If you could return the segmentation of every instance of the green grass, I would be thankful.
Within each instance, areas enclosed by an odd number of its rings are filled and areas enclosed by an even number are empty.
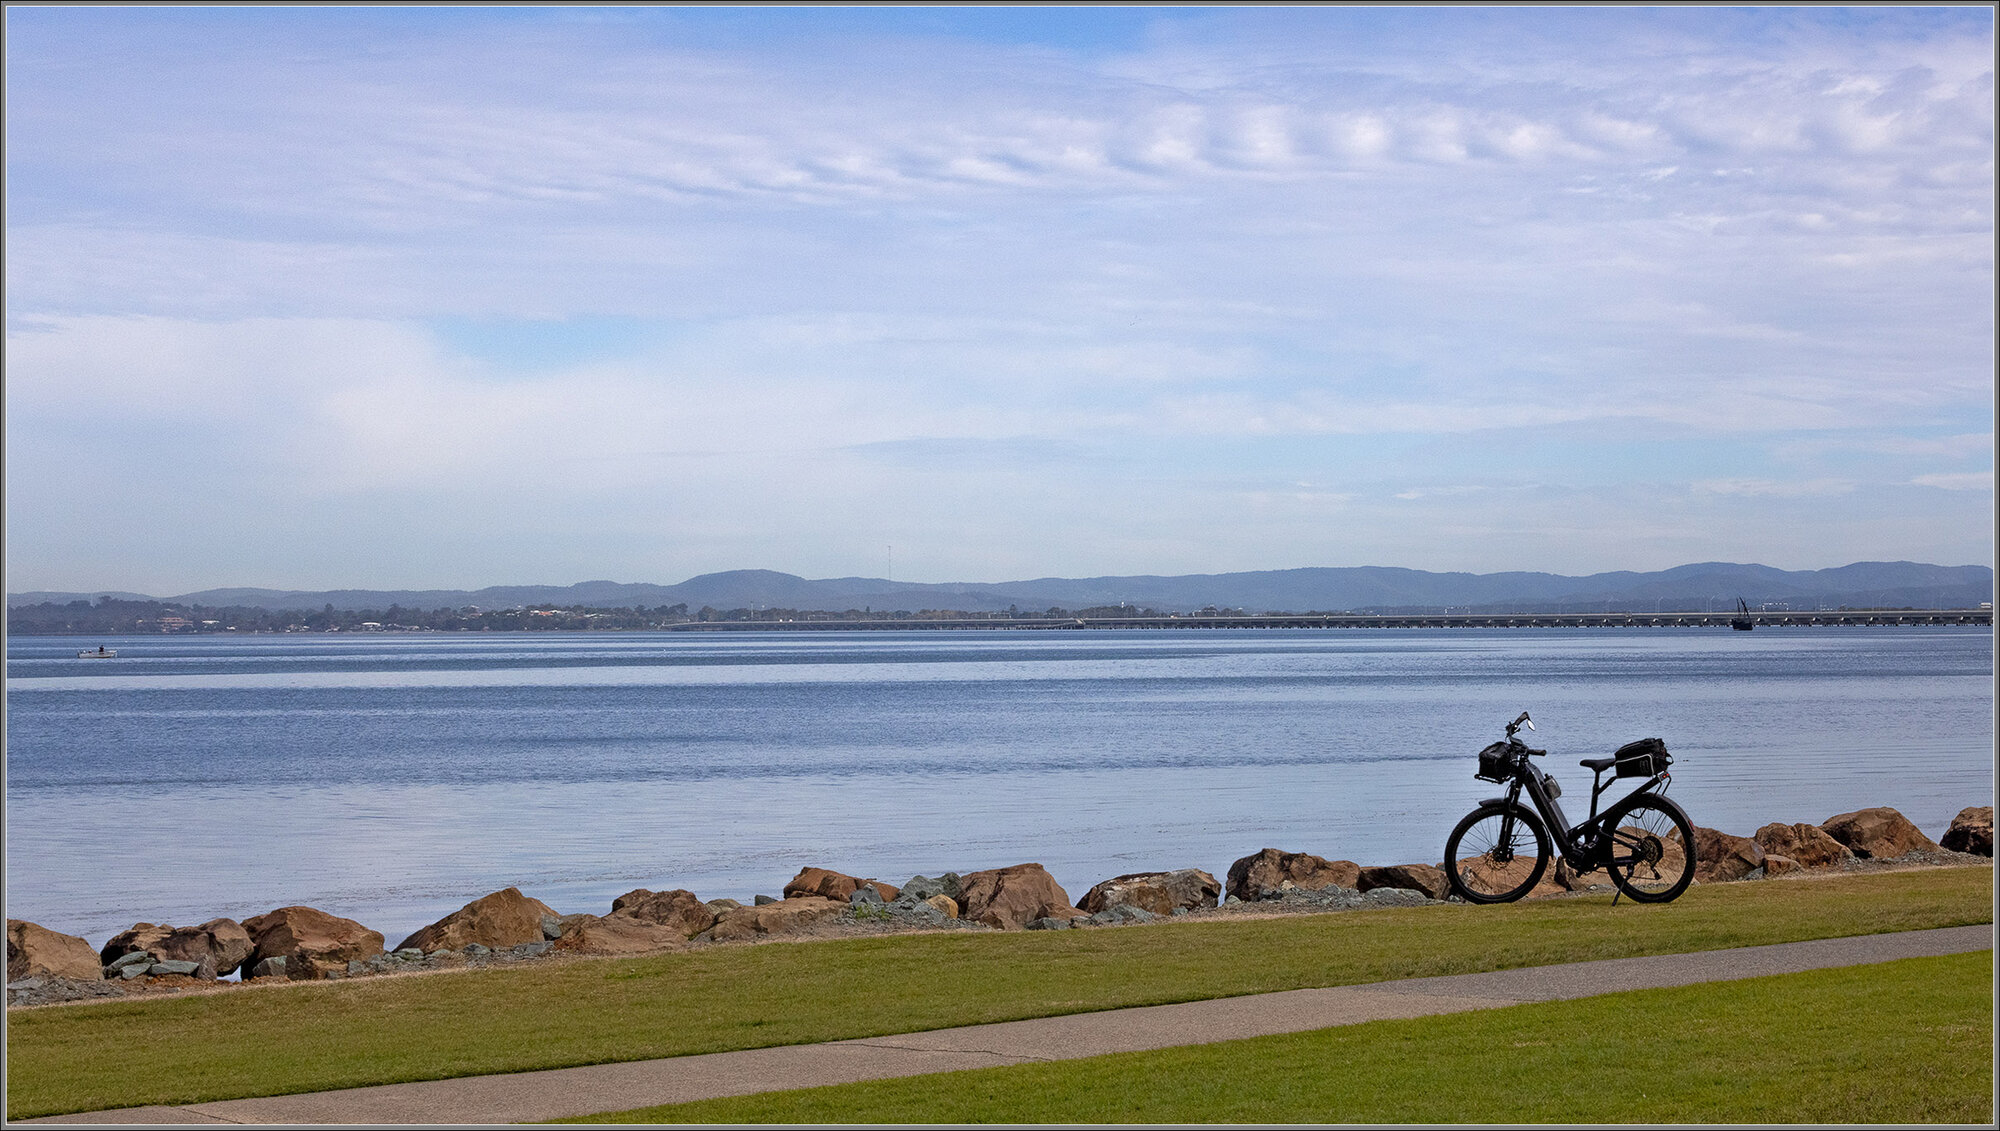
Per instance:
[[[793,945],[722,947],[650,958],[542,964],[475,972],[243,989],[214,995],[9,1011],[7,1042],[7,1118],[159,1103],[170,1104],[824,1041],[1129,1006],[1586,960],[1992,922],[1992,870],[1964,868],[1846,876],[1823,881],[1698,886],[1672,905],[1611,905],[1608,896],[1491,907],[1449,906],[1086,931],[907,935]]]
[[[850,1084],[649,1108],[562,1122],[727,1123],[1602,1123],[1990,1123],[1993,1117],[1992,951],[1673,988],[1086,1059]]]

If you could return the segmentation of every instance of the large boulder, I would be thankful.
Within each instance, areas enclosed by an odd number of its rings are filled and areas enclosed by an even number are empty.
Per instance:
[[[1727,882],[1742,879],[1764,866],[1766,853],[1755,839],[1723,833],[1716,830],[1697,826],[1694,830],[1696,858],[1695,882],[1704,883]]]
[[[1270,847],[1232,863],[1227,875],[1227,893],[1241,900],[1252,901],[1269,898],[1279,892],[1287,882],[1296,889],[1319,890],[1335,886],[1357,889],[1361,867],[1350,860],[1331,861],[1306,853],[1288,853]]]
[[[1851,850],[1817,826],[1805,823],[1790,824],[1772,823],[1758,829],[1753,838],[1768,856],[1786,857],[1799,867],[1807,869],[1834,867],[1855,858]],[[1778,874],[1767,865],[1767,875]]]
[[[99,952],[102,963],[108,966],[128,954],[143,952],[160,962],[193,962],[202,976],[221,976],[234,972],[253,951],[251,936],[242,924],[228,918],[218,918],[194,927],[175,928],[170,926],[141,923],[113,937]]]
[[[1965,808],[1959,812],[1939,842],[1942,847],[1951,851],[1993,857],[1993,806]]]
[[[284,959],[283,975],[294,980],[318,979],[330,973],[344,973],[350,960],[366,961],[385,953],[383,935],[353,920],[342,918],[305,906],[289,906],[246,920],[242,925],[254,943],[252,953],[244,960],[244,968],[253,972],[267,959]]]
[[[613,915],[623,914],[639,920],[675,929],[685,940],[715,925],[720,913],[741,905],[731,901],[716,901],[729,906],[712,905],[701,900],[693,892],[678,889],[664,892],[637,889],[615,899],[612,905]]]
[[[1137,907],[1156,915],[1170,915],[1177,909],[1211,908],[1218,906],[1222,886],[1212,875],[1197,869],[1184,869],[1179,871],[1130,874],[1103,881],[1093,887],[1077,905],[1085,912],[1096,913],[1117,906]]]
[[[580,954],[630,956],[682,949],[686,947],[688,937],[678,924],[662,923],[620,912],[607,916],[582,915],[566,917],[562,933],[552,946],[553,950]]]
[[[885,902],[896,899],[898,892],[895,886],[814,867],[804,867],[784,888],[782,894],[787,899],[797,896],[816,896],[848,903],[853,893],[865,885],[872,886]]]
[[[84,939],[51,930],[29,921],[9,919],[7,923],[7,978],[10,982],[33,976],[53,977],[82,981],[97,981],[103,978],[102,962],[97,951]]]
[[[1393,888],[1417,891],[1434,900],[1443,900],[1450,892],[1449,880],[1441,869],[1423,863],[1360,868],[1355,887],[1363,892],[1380,888]]]
[[[1085,912],[1071,904],[1068,896],[1039,863],[1027,863],[996,869],[970,873],[961,877],[961,918],[1006,930],[1024,929],[1037,919],[1048,918],[1071,920],[1085,916]]]
[[[427,953],[443,949],[460,950],[475,943],[496,950],[544,940],[543,918],[557,914],[541,901],[525,896],[514,886],[480,898],[409,936],[396,949],[415,949]]]
[[[1897,810],[1887,807],[1876,807],[1837,815],[1821,823],[1820,827],[1830,836],[1850,849],[1858,858],[1893,859],[1914,852],[1937,852],[1941,849]]]
[[[723,912],[714,926],[704,937],[719,941],[740,941],[801,933],[817,922],[837,915],[850,905],[844,900],[835,900],[812,895],[805,895],[749,907],[741,907]]]

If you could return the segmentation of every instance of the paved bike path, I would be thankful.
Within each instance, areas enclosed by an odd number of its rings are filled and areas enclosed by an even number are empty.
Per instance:
[[[1341,987],[1297,990],[840,1041],[632,1062],[172,1106],[139,1107],[17,1121],[27,1123],[498,1124],[580,1116],[660,1104],[865,1080],[1096,1056],[1556,1000],[1983,950],[1994,945],[1994,926],[1986,924],[1681,954],[1607,960]]]

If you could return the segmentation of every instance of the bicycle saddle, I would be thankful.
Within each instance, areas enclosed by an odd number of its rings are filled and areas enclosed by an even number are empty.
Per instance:
[[[1618,759],[1615,755],[1598,758],[1580,760],[1579,765],[1595,772],[1600,772],[1615,765]]]

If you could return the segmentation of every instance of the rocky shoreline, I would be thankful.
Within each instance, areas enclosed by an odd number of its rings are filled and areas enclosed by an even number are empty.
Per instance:
[[[1441,866],[1422,864],[1372,866],[1267,848],[1234,862],[1223,881],[1199,869],[1135,873],[1100,881],[1075,904],[1040,864],[912,878],[900,886],[815,867],[804,868],[775,896],[703,900],[690,891],[636,889],[615,899],[607,914],[561,913],[511,886],[475,900],[388,948],[384,935],[357,922],[304,906],[284,907],[240,922],[220,917],[189,928],[139,923],[99,946],[22,920],[8,920],[8,1007],[203,991],[224,992],[271,983],[349,979],[595,957],[655,954],[722,945],[919,931],[1093,929],[1159,921],[1359,910],[1456,902]],[[1993,809],[1989,806],[1963,809],[1936,843],[1893,808],[1873,808],[1837,815],[1818,825],[1772,823],[1746,837],[1696,828],[1696,883],[1738,882],[1923,866],[1991,864]],[[1559,860],[1528,898],[1551,898],[1611,889],[1603,875],[1578,876]]]

